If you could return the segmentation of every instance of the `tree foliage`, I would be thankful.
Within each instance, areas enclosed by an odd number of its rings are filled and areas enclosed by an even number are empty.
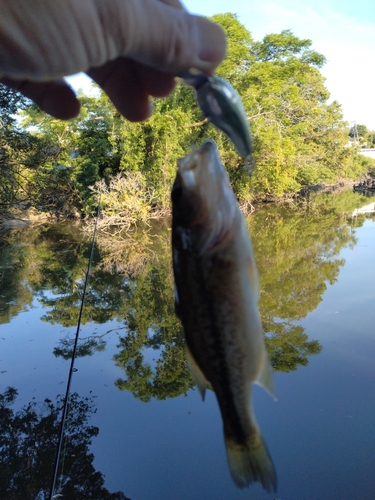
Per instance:
[[[364,138],[368,132],[368,130],[366,126],[361,124],[356,124],[351,127],[349,132],[349,136],[353,138],[360,138],[358,137]]]
[[[17,390],[9,386],[0,397],[0,497],[9,500],[48,498],[58,440],[61,414],[63,403],[62,397],[58,397],[54,404],[48,397],[42,402],[32,401],[16,412],[11,407],[17,396]],[[100,500],[129,500],[122,492],[110,493],[104,486],[104,476],[100,471],[96,471],[93,465],[94,456],[89,449],[93,438],[98,435],[99,428],[89,425],[88,419],[96,411],[91,398],[82,398],[75,393],[70,395],[69,408],[69,424],[65,431],[64,465],[58,476],[59,494],[66,498],[77,500],[95,499]]]
[[[33,115],[46,116],[20,94],[0,84],[0,169],[1,173],[0,194],[0,213],[5,213],[13,208],[23,209],[33,206],[39,210],[52,212],[58,215],[69,215],[80,207],[80,196],[72,181],[69,170],[60,164],[61,148],[46,134],[36,134],[30,131],[22,130],[15,116],[17,112],[26,112]]]
[[[177,160],[189,152],[191,144],[199,144],[209,136],[216,141],[236,194],[240,200],[252,200],[254,196],[275,195],[299,191],[303,186],[324,182],[332,182],[341,177],[357,177],[368,170],[368,165],[358,160],[356,148],[346,148],[348,128],[342,117],[341,106],[335,101],[329,103],[329,94],[320,71],[325,62],[325,57],[314,50],[311,40],[298,38],[289,30],[269,34],[259,41],[255,41],[250,33],[232,13],[214,15],[212,19],[221,25],[226,33],[228,42],[227,56],[218,70],[218,74],[229,81],[237,90],[241,97],[252,128],[256,167],[251,179],[244,167],[244,160],[240,158],[228,139],[203,118],[191,88],[179,84],[167,99],[154,99],[154,114],[144,123],[131,123],[122,118],[112,105],[106,95],[98,89],[95,95],[87,96],[80,94],[82,111],[79,117],[67,123],[53,119],[22,100],[18,101],[13,94],[0,100],[8,103],[4,111],[8,125],[19,141],[10,154],[2,141],[3,165],[7,164],[6,176],[9,187],[4,191],[9,195],[23,189],[27,194],[22,198],[40,209],[57,211],[68,215],[80,211],[93,214],[98,202],[97,193],[89,187],[104,181],[108,186],[117,175],[138,175],[142,180],[144,192],[152,192],[152,198],[147,202],[149,211],[169,207],[169,193],[175,175]],[[22,110],[24,131],[19,131],[10,115],[18,110]],[[115,205],[123,213],[129,203],[129,198]],[[7,204],[14,204],[17,199],[8,195]],[[367,142],[373,144],[370,135]]]

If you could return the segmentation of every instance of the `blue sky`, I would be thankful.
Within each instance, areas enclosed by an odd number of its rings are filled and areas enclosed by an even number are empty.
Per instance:
[[[190,12],[208,16],[219,13],[230,12],[236,13],[241,21],[252,34],[254,39],[259,40],[266,34],[279,32],[284,29],[291,29],[298,37],[312,39],[313,48],[326,56],[327,62],[321,72],[326,78],[326,85],[331,94],[331,100],[337,100],[342,106],[345,119],[350,122],[355,121],[375,131],[375,101],[373,97],[375,84],[375,3],[371,0],[277,0],[265,0],[258,2],[247,0],[185,0],[184,4]],[[71,81],[75,87],[83,85],[83,80],[78,78]]]

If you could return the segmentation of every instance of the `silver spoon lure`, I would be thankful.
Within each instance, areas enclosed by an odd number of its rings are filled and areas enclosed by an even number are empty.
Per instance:
[[[252,155],[252,145],[250,127],[242,102],[238,94],[232,86],[226,81],[219,77],[213,77],[192,69],[177,75],[186,84],[194,88],[198,103],[204,115],[210,122],[227,135],[230,140],[232,141],[238,152],[246,160],[249,173],[251,174],[254,163]]]

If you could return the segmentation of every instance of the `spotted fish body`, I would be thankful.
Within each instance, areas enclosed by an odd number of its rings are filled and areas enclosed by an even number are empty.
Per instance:
[[[226,172],[222,165],[214,141],[206,141],[201,147],[179,161],[179,166],[172,192],[173,215],[172,232],[173,263],[176,293],[176,311],[181,320],[186,340],[188,361],[194,379],[203,397],[208,383],[212,386],[218,401],[223,421],[225,442],[231,474],[236,485],[243,488],[258,480],[267,491],[276,491],[277,478],[272,461],[262,437],[253,412],[251,393],[253,383],[258,383],[274,396],[272,372],[264,342],[258,307],[258,277],[251,245],[244,218],[239,209]]]

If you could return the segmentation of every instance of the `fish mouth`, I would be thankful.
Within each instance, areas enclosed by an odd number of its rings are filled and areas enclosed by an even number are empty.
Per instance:
[[[218,156],[217,147],[214,141],[210,140],[206,140],[199,148],[192,147],[192,152],[187,157],[183,158],[178,161],[178,170],[180,177],[181,187],[190,190],[200,189],[204,184],[207,188],[207,184],[212,178],[213,180],[217,167],[217,163],[221,161]]]
[[[210,153],[214,152],[217,153],[217,148],[216,144],[213,140],[209,139],[205,141],[198,150],[198,152],[205,153]]]
[[[215,160],[219,160],[217,146],[215,142],[209,139],[210,140],[206,140],[196,152],[200,159],[200,163],[203,163],[206,168],[215,165]]]
[[[216,143],[211,140],[206,140],[196,152],[197,170],[197,175],[199,175],[199,183],[205,186],[205,190],[209,190],[212,197],[212,193],[222,191],[219,187],[222,184],[223,174],[226,175],[224,168],[221,163]]]

